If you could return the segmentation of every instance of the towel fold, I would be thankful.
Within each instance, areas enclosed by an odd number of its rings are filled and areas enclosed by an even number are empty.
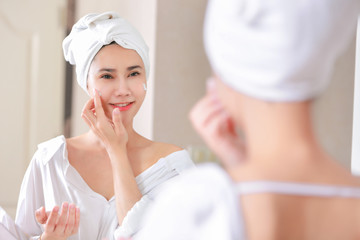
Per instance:
[[[145,68],[147,79],[149,75],[150,64],[149,62],[148,47],[139,32],[125,20],[120,17],[116,12],[106,12],[101,14],[88,14],[81,18],[73,27],[69,35],[64,39],[63,44],[64,58],[71,64],[76,66],[77,81],[82,88],[87,92],[87,79],[90,66],[93,59],[101,48],[105,45],[115,42],[124,48],[134,50],[141,56]]]
[[[325,89],[330,80],[334,64],[339,55],[345,50],[354,34],[358,16],[360,11],[360,0],[354,0],[299,0],[295,1],[281,0],[210,0],[208,4],[207,13],[205,18],[204,35],[205,48],[211,65],[214,71],[225,83],[241,93],[264,100],[273,101],[301,101],[314,98]]]

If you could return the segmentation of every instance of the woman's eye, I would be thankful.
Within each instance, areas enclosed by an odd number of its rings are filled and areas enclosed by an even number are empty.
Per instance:
[[[101,77],[101,78],[108,79],[112,79],[112,76],[107,74],[102,76]]]
[[[131,77],[136,76],[140,74],[139,72],[132,72],[129,76]]]

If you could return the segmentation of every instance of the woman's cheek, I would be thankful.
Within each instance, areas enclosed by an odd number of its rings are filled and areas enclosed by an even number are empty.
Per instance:
[[[145,81],[140,80],[140,81],[135,82],[133,88],[134,90],[135,88],[138,93],[142,93],[147,91],[147,85]]]
[[[105,99],[110,97],[111,89],[109,86],[103,85],[98,85],[96,86],[95,87],[97,91],[98,91],[100,96],[105,100]]]

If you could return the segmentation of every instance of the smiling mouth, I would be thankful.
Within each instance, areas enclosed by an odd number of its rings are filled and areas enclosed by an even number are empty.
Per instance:
[[[131,104],[133,102],[131,102],[127,103],[115,104],[110,104],[117,107],[125,107]]]
[[[121,111],[125,111],[129,109],[132,105],[135,102],[129,102],[125,103],[120,103],[114,104],[110,103],[111,106],[115,108],[117,108]]]

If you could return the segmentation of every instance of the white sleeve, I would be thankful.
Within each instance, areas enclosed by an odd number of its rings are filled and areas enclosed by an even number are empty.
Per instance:
[[[166,240],[216,240],[220,239],[224,240],[243,239],[243,222],[239,219],[238,198],[232,193],[231,183],[228,177],[217,166],[210,165],[207,168],[201,167],[189,171],[178,178],[168,182],[156,198],[144,217],[144,226],[132,240],[145,240],[149,239]]]
[[[149,195],[144,195],[139,201],[135,203],[133,207],[129,210],[122,223],[121,226],[118,226],[114,233],[114,239],[124,238],[128,238],[131,237],[139,231],[142,227],[142,219],[149,205],[153,201],[147,196]]]
[[[13,219],[7,214],[5,210],[0,207],[0,237],[1,235],[2,239],[12,240],[27,240],[28,238],[22,231],[15,223]]]
[[[44,206],[44,194],[42,180],[42,175],[39,166],[40,159],[37,159],[37,156],[39,156],[39,152],[36,152],[24,176],[21,187],[18,201],[15,222],[18,227],[26,234],[33,237],[29,239],[37,239],[41,235],[42,231],[40,224],[37,223],[35,216],[35,211],[42,206]]]
[[[147,182],[147,185],[151,190],[144,194],[142,198],[129,210],[122,223],[121,226],[118,226],[114,234],[114,238],[117,239],[121,237],[126,238],[132,237],[140,231],[143,227],[144,217],[146,213],[149,208],[153,203],[153,199],[162,191],[163,184],[177,177],[185,172],[189,169],[195,166],[188,152],[184,150],[178,151],[171,154],[166,157],[166,168],[160,168],[159,171],[153,173],[151,182]],[[173,176],[174,172],[176,172],[175,177]]]

